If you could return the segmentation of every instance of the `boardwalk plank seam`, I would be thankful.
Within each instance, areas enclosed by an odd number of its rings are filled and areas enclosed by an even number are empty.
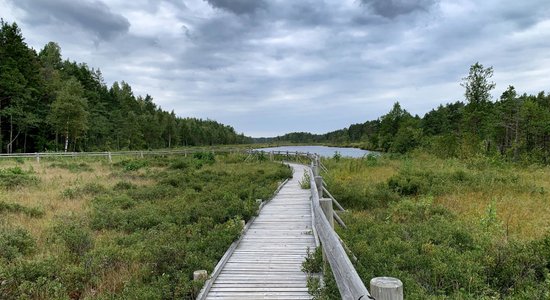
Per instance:
[[[308,170],[304,165],[290,164],[293,169],[293,176],[261,210],[259,216],[247,225],[247,229],[240,238],[228,256],[223,258],[225,261],[221,269],[196,299],[311,299],[307,287],[307,276],[302,271],[302,264],[307,254],[307,249],[315,249],[317,241],[314,235],[313,221],[310,197],[310,191],[301,189],[299,181]]]

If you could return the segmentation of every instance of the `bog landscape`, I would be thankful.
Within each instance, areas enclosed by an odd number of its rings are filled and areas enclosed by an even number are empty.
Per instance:
[[[510,58],[509,66],[480,50],[470,50],[466,65],[453,53],[437,62],[460,66],[457,79],[442,81],[428,67],[412,74],[406,62],[398,61],[409,82],[414,81],[415,88],[387,92],[380,78],[364,74],[365,84],[354,81],[362,73],[347,61],[354,39],[367,39],[375,32],[346,26],[396,26],[400,42],[421,31],[443,26],[445,21],[429,19],[436,11],[449,18],[494,7],[462,3],[456,7],[444,1],[411,1],[414,5],[393,1],[321,2],[314,16],[309,8],[276,1],[162,1],[147,13],[187,16],[190,21],[178,27],[187,44],[178,52],[185,65],[180,70],[165,47],[172,32],[155,22],[167,32],[149,44],[154,60],[138,59],[138,49],[122,49],[122,36],[139,37],[130,28],[143,26],[127,16],[132,8],[122,5],[120,16],[103,1],[56,1],[46,4],[35,1],[0,1],[0,169],[0,299],[483,299],[550,299],[550,106],[548,54],[548,25],[544,17],[514,33],[529,44],[528,36],[541,37],[542,47],[532,51],[533,60],[545,55],[533,70],[507,55],[518,49],[502,42],[494,54]],[[344,71],[324,69],[322,79],[305,55],[286,62],[285,53],[300,49],[328,64],[334,60]],[[73,27],[98,38],[81,49],[64,39]],[[339,42],[306,43],[326,27]],[[361,61],[375,73],[397,49],[388,45],[389,57],[378,54],[376,63]],[[338,18],[352,8],[363,12],[347,23]],[[390,277],[399,284],[381,288],[373,278]],[[261,28],[283,32],[278,38],[260,36]],[[35,12],[56,6],[60,9],[47,17]],[[274,49],[280,50],[269,63],[260,58]],[[417,92],[417,75],[431,92]],[[45,44],[37,45],[43,28],[50,33]],[[297,37],[288,31],[291,25],[308,33]],[[93,12],[115,20],[102,27],[106,19],[87,16]],[[324,51],[332,45],[342,51],[335,56]],[[128,81],[113,77],[119,74],[134,74]],[[507,14],[502,24],[509,24],[515,16]],[[540,2],[541,11],[550,11],[550,5]],[[417,50],[414,38],[405,44]],[[143,93],[149,87],[160,96]],[[111,33],[119,25],[127,31]],[[424,59],[415,52],[408,59]],[[397,25],[414,24],[411,30]],[[70,56],[61,55],[65,45]],[[48,41],[59,36],[64,42]],[[82,56],[93,62],[76,61]],[[342,84],[338,89],[327,82]]]

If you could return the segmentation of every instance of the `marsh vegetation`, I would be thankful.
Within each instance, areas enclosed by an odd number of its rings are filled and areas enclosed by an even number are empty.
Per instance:
[[[200,269],[211,271],[229,246],[240,234],[242,227],[241,220],[247,221],[255,214],[258,206],[256,199],[268,199],[280,181],[291,176],[291,170],[284,165],[253,159],[246,160],[242,154],[223,154],[199,153],[188,157],[158,157],[147,159],[130,159],[118,158],[112,163],[91,159],[43,159],[40,164],[32,160],[0,161],[1,190],[0,197],[0,299],[194,299],[203,282],[192,282],[192,271]]]
[[[481,156],[468,159],[442,159],[420,152],[407,155],[387,155],[362,159],[331,159],[323,160],[330,172],[324,176],[331,192],[350,212],[341,214],[349,228],[336,230],[358,259],[356,267],[364,282],[378,276],[390,276],[399,278],[404,282],[406,299],[548,299],[550,292],[549,268],[550,264],[550,181],[550,167],[535,165],[522,166]],[[329,284],[319,298],[332,298],[326,295],[334,292],[335,286]]]

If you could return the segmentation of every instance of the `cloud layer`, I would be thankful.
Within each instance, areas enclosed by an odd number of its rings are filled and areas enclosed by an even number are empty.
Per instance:
[[[495,68],[496,96],[512,83],[518,91],[531,93],[550,89],[547,79],[550,75],[550,3],[546,0],[503,1],[443,0],[269,0],[162,0],[109,1],[91,0],[74,1],[64,0],[0,0],[0,10],[7,21],[18,21],[29,44],[38,49],[51,40],[59,42],[65,57],[100,68],[109,84],[116,80],[124,80],[130,83],[137,94],[150,93],[164,109],[174,110],[178,115],[212,118],[234,126],[237,130],[253,136],[275,135],[291,131],[324,132],[378,117],[389,109],[394,101],[400,101],[410,112],[422,114],[441,103],[464,99],[459,83],[471,64],[477,61]]]

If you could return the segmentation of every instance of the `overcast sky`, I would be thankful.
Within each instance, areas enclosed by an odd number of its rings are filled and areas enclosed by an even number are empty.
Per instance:
[[[0,15],[5,21],[18,23],[29,45],[39,51],[49,40],[59,43],[64,57],[101,69],[107,84],[124,80],[131,85],[136,95],[150,94],[163,109],[176,111],[176,115],[215,119],[251,136],[270,136],[296,131],[322,133],[377,118],[388,111],[396,100],[411,113],[422,115],[439,104],[463,99],[463,89],[459,84],[462,77],[466,76],[470,65],[478,61],[484,65],[494,67],[495,98],[509,85],[514,85],[519,92],[535,93],[543,90],[550,91],[550,1],[544,0],[269,0],[0,0]]]

